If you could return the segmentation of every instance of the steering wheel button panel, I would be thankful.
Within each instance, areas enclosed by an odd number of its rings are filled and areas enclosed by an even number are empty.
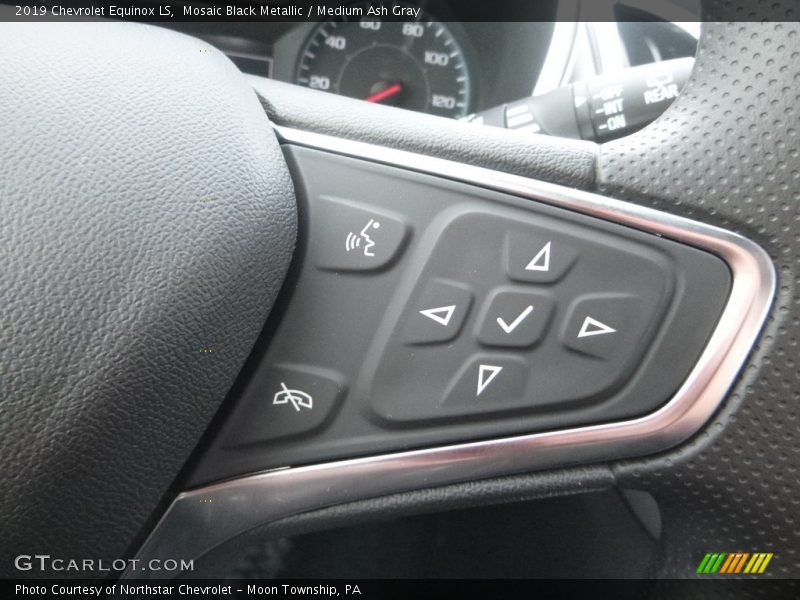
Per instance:
[[[224,441],[227,446],[239,446],[313,431],[323,426],[334,410],[345,389],[344,379],[338,374],[328,370],[306,365],[287,364],[274,366],[260,371],[244,394],[246,410],[238,414],[234,434]]]
[[[448,207],[428,232],[432,251],[417,254],[419,272],[415,283],[408,285],[413,295],[418,284],[436,278],[468,281],[473,286],[478,303],[486,308],[468,323],[467,329],[478,334],[456,336],[446,350],[409,348],[396,332],[404,325],[389,310],[382,320],[389,334],[376,336],[371,355],[380,357],[364,392],[377,416],[387,422],[458,421],[485,409],[468,404],[460,411],[440,410],[440,400],[447,395],[449,382],[465,358],[481,350],[481,344],[516,350],[516,357],[525,364],[523,386],[534,391],[527,405],[533,410],[586,410],[605,402],[631,374],[630,356],[644,356],[655,327],[647,330],[646,323],[659,324],[675,293],[677,265],[653,243],[647,244],[624,235],[605,232],[588,224],[513,211],[510,207],[488,204],[479,208],[463,204]],[[580,298],[599,293],[602,301],[590,313],[604,318],[612,312],[620,322],[619,309],[630,323],[630,335],[617,335],[615,340],[579,338],[579,345],[616,359],[602,361],[568,350],[559,339],[560,326],[544,332],[552,317],[560,323],[568,322],[569,308]],[[503,267],[504,241],[511,240],[514,247],[524,248],[526,234],[532,242],[525,261],[556,269],[549,274],[564,274],[556,281],[514,287]],[[396,295],[397,303],[406,304],[402,284]],[[624,311],[635,307],[638,320]],[[425,371],[424,380],[416,376]]]
[[[466,318],[472,302],[472,294],[469,287],[461,283],[439,279],[435,279],[427,283],[418,299],[404,317],[406,323],[403,338],[408,343],[414,344],[450,341],[457,336]]]
[[[619,422],[655,412],[669,400],[692,371],[715,328],[731,291],[731,272],[725,263],[710,252],[608,220],[425,173],[425,161],[414,171],[289,144],[283,147],[298,190],[299,252],[286,292],[290,294],[251,382],[222,429],[229,445],[213,445],[193,476],[195,484],[262,469],[578,427]],[[275,375],[263,378],[260,370],[287,363],[313,365],[313,369],[340,374],[350,384],[331,414],[305,429],[295,422],[313,420],[288,404],[266,407],[265,400],[283,391]],[[280,409],[283,423],[266,425]],[[289,389],[304,389],[300,383],[285,381]],[[280,427],[291,433],[276,439]]]
[[[314,262],[320,269],[339,270],[375,270],[386,266],[396,255],[402,246],[407,230],[404,220],[396,215],[373,206],[357,203],[344,199],[320,197],[315,215],[318,222],[314,228],[315,241],[314,248]]]
[[[488,298],[479,320],[478,337],[479,342],[487,346],[512,347],[528,347],[538,342],[543,336],[554,312],[554,301],[548,293],[512,290],[501,288],[492,292]]]
[[[199,486],[178,496],[138,553],[139,560],[177,556],[203,556],[234,536],[306,511],[420,489],[556,467],[651,455],[673,447],[693,436],[720,406],[759,334],[775,292],[775,271],[769,257],[758,245],[736,234],[709,225],[586,192],[507,174],[308,132],[278,128],[299,194],[300,240],[295,268],[283,292],[292,299],[269,325],[270,347],[261,348],[247,372],[252,383],[271,365],[290,360],[324,366],[353,382],[323,425],[311,432],[246,446],[224,446],[219,440],[233,439],[242,422],[235,418],[260,396],[236,396],[221,429],[189,474],[187,486]],[[650,249],[638,258],[655,261],[657,275],[670,274],[656,289],[656,309],[646,289],[632,290],[624,267],[602,281],[587,280],[579,265],[592,256],[581,249],[574,268],[556,284],[529,284],[531,291],[553,294],[554,319],[537,346],[524,350],[480,349],[459,357],[461,343],[476,343],[473,326],[478,313],[468,315],[460,334],[451,343],[420,345],[410,348],[428,357],[413,370],[396,369],[398,387],[415,378],[419,391],[452,367],[452,383],[468,364],[473,370],[462,395],[428,399],[438,412],[459,411],[475,402],[500,408],[453,419],[400,422],[379,418],[373,409],[375,373],[398,318],[430,276],[423,272],[437,253],[437,241],[457,215],[497,209],[508,212],[516,226],[573,225],[585,228],[585,241],[605,246],[610,235],[622,249]],[[564,377],[591,381],[587,366],[608,362],[564,346],[562,338],[575,302],[593,293],[637,298],[650,323],[638,340],[629,371],[618,373],[619,383],[592,397],[550,404],[541,401],[543,388],[565,376],[528,377],[519,404],[511,410],[502,400],[487,395],[521,360],[551,348],[582,362]],[[406,249],[383,271],[320,271],[308,258],[316,238],[311,227],[319,198],[326,195],[369,201],[407,216],[415,231]],[[472,252],[444,262],[459,272],[458,263],[471,264],[473,279],[454,279],[471,286],[479,307],[494,290],[509,284],[503,264],[496,263],[497,237],[472,238],[489,262],[476,265]],[[614,324],[587,314],[575,333],[601,331]],[[406,396],[396,406],[414,402]]]

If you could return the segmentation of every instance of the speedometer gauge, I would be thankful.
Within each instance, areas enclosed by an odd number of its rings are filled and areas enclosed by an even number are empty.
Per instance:
[[[470,79],[468,69],[460,46],[448,28],[420,10],[419,20],[411,22],[393,22],[364,17],[356,20],[327,21],[316,26],[302,49],[294,82],[305,86],[365,100],[448,117],[461,117],[468,112],[470,100]]]

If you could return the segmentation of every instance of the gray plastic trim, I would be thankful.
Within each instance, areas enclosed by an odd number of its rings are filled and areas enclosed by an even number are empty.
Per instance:
[[[679,444],[698,431],[721,404],[755,342],[775,293],[776,272],[767,254],[759,246],[742,236],[702,223],[587,192],[499,172],[389,148],[275,126],[280,139],[286,142],[444,177],[565,208],[676,240],[715,253],[729,265],[732,275],[731,293],[717,326],[693,371],[669,402],[650,415],[626,421],[412,451],[277,470],[247,476],[183,492],[173,502],[138,553],[139,560],[158,558],[198,558],[222,543],[253,528],[289,516],[342,503],[418,489],[547,468],[641,456],[662,451]],[[142,573],[127,573],[130,578]]]

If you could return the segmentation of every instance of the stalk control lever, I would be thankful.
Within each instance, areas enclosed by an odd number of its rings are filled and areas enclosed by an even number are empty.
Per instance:
[[[602,142],[624,136],[644,127],[660,116],[679,94],[689,75],[694,62],[694,58],[682,58],[639,66],[577,82],[550,92],[498,106],[469,116],[465,119],[474,123],[563,137]]]

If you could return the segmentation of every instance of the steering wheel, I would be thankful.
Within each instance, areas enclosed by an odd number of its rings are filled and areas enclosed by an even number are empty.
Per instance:
[[[324,528],[334,522],[620,487],[649,491],[662,511],[659,577],[698,577],[698,563],[709,551],[773,553],[766,577],[800,575],[798,447],[798,210],[798,25],[794,23],[724,23],[747,3],[708,3],[694,71],[683,93],[659,120],[638,133],[603,145],[514,133],[352,100],[239,73],[224,55],[200,41],[162,28],[130,24],[2,24],[0,64],[0,177],[3,301],[0,335],[0,472],[2,476],[2,573],[7,576],[43,575],[20,570],[18,556],[125,558],[200,558],[223,544],[278,527]],[[589,392],[580,366],[542,396],[555,404],[546,408],[480,402],[524,369],[515,350],[486,351],[464,367],[468,383],[444,381],[442,405],[422,401],[448,358],[428,369],[410,356],[447,346],[449,338],[428,339],[430,328],[455,324],[462,306],[472,306],[461,322],[479,324],[486,289],[528,289],[538,309],[503,312],[507,335],[549,301],[553,323],[582,309],[562,299],[590,261],[632,266],[596,275],[650,291],[623,310],[632,356],[608,358],[603,333],[625,332],[598,308],[579,318],[569,356],[607,379]],[[483,285],[452,275],[493,248],[514,255],[513,228],[534,236],[526,268]],[[530,347],[544,355],[570,335],[570,316]],[[358,373],[299,359],[298,348],[357,364]],[[425,332],[406,330],[404,318],[424,312]],[[443,280],[456,301],[423,287],[429,279]],[[579,238],[572,257],[555,251],[560,241]],[[793,18],[790,3],[775,2],[776,20]],[[545,252],[542,223],[552,223],[552,255]],[[497,333],[476,333],[488,349]],[[461,334],[452,347],[477,343]],[[487,223],[507,228],[497,239]],[[598,244],[594,259],[580,244]],[[283,445],[264,443],[265,430]]]

